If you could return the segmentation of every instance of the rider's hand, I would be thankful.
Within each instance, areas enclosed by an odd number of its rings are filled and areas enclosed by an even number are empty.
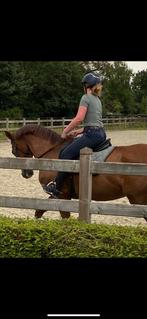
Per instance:
[[[63,131],[61,135],[62,138],[65,139],[67,138],[67,134]]]
[[[72,138],[76,137],[78,133],[77,133],[76,129],[75,131],[72,131],[68,133],[68,137],[72,137]]]

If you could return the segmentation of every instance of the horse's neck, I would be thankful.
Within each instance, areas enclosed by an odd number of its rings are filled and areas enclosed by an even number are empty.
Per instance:
[[[29,135],[26,138],[27,143],[29,146],[31,151],[35,158],[42,158],[40,157],[49,158],[58,158],[60,151],[66,146],[68,142],[67,141],[62,143],[58,142],[52,145],[49,139],[48,140],[38,137],[31,135],[31,139]]]
[[[46,152],[42,154],[43,156],[41,157],[48,158],[52,159],[59,158],[59,155],[61,151],[71,143],[71,140],[66,141],[60,142],[59,143],[52,145],[51,145],[50,149]]]
[[[70,141],[65,141],[65,142],[52,146],[52,150],[51,148],[47,153],[43,154],[44,159],[45,158],[49,158],[52,159],[59,158],[59,155],[62,150],[68,145],[70,145],[68,144],[72,142]]]
[[[27,137],[26,135],[26,141],[29,146],[30,149],[35,158],[39,158],[40,157],[47,152],[53,147],[55,146],[49,142],[51,141],[48,138],[48,140],[41,138],[37,136],[32,135],[28,135]]]

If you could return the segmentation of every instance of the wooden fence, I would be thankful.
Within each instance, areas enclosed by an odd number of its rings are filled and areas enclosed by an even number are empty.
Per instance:
[[[79,213],[79,219],[90,222],[91,218],[91,214],[111,215],[118,216],[138,217],[141,218],[147,217],[147,205],[128,205],[112,204],[101,202],[96,202],[91,200],[92,188],[92,174],[111,174],[134,175],[140,175],[147,176],[147,164],[129,163],[115,163],[91,161],[92,150],[85,148],[80,151],[80,160],[39,159],[21,158],[0,158],[0,168],[5,169],[27,169],[40,170],[61,171],[65,171],[75,173],[79,173],[79,200],[43,199],[39,199],[19,197],[0,196],[0,207],[8,207],[28,209],[36,209],[56,211],[62,211]]]
[[[0,120],[0,131],[9,130],[15,130],[27,124],[35,124],[42,125],[46,127],[50,127],[52,129],[57,128],[55,129],[59,128],[63,129],[71,120],[72,119],[65,119],[64,117],[60,119],[55,119],[51,117],[52,118],[46,119],[40,119],[40,118],[33,120],[29,120],[24,118],[20,120],[11,120],[8,118],[4,120]],[[109,116],[111,117],[104,117],[103,120],[104,126],[109,129],[109,128],[113,127],[120,128],[135,127],[140,126],[147,127],[147,116],[141,117],[137,116],[127,117],[113,117]]]

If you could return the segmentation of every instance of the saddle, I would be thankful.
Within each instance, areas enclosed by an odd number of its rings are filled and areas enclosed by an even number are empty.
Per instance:
[[[110,146],[112,146],[111,141],[111,139],[109,138],[107,139],[101,143],[95,148],[94,147],[93,152],[98,152],[103,150],[109,147]]]
[[[112,146],[111,141],[111,139],[109,138],[107,139],[102,142],[96,147],[93,149],[93,152],[98,152],[103,150],[111,146]],[[71,142],[68,141],[61,150],[60,153],[61,155],[62,152]],[[60,158],[60,155],[59,156]]]
[[[112,146],[111,141],[111,139],[109,138],[100,143],[97,147],[93,149],[93,152],[98,152],[102,151],[107,148],[111,146]],[[78,198],[75,191],[73,180],[73,175],[71,172],[69,178],[69,183],[68,188],[69,186],[69,191],[71,198]],[[67,142],[65,146],[64,144],[64,148],[61,149],[60,153],[61,155],[61,152],[72,142]],[[98,174],[93,174],[96,175]],[[60,155],[59,156],[60,158]],[[78,161],[78,158],[77,159]]]

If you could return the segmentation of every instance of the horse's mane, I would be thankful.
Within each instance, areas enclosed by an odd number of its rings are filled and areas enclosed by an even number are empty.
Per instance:
[[[59,134],[54,131],[51,130],[51,129],[35,124],[28,124],[17,130],[15,134],[15,138],[19,138],[26,134],[32,134],[36,136],[41,137],[47,140],[50,139],[50,142],[54,144],[55,143],[59,142],[63,142],[63,140]]]

